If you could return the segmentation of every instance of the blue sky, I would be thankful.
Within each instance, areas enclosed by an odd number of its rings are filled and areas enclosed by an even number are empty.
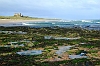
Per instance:
[[[0,0],[0,15],[4,15],[8,16],[9,15],[13,15],[13,14],[18,12],[19,14],[19,12],[23,14],[23,15],[35,17],[39,17],[50,18],[54,18],[69,19],[100,19],[100,0]]]

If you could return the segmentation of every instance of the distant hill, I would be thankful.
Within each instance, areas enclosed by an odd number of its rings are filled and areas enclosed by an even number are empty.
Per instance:
[[[0,19],[45,19],[43,18],[32,17],[24,16],[19,17],[13,16],[0,16]]]
[[[24,19],[22,20],[27,19],[27,20],[30,19],[28,20],[33,19],[46,19],[44,18],[40,18],[34,17],[24,16],[20,13],[15,13],[14,16],[0,16],[0,19]]]
[[[0,16],[0,19],[11,19],[18,20],[16,19],[20,20],[18,19],[25,20],[29,20],[40,19],[53,20],[61,20],[61,19],[49,18],[42,18],[34,17],[24,16],[20,13],[16,13],[12,16]]]

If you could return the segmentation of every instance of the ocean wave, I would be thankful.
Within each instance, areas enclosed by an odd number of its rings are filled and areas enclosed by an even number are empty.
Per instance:
[[[100,22],[96,22],[96,24],[100,24]]]
[[[90,20],[80,20],[83,22],[93,22]]]
[[[34,24],[22,23],[22,25],[34,25]]]

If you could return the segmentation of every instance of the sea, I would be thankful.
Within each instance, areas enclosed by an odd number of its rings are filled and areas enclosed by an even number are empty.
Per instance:
[[[10,27],[19,26],[25,26],[37,28],[45,27],[49,27],[54,28],[54,27],[67,28],[80,28],[92,30],[100,30],[100,20],[57,20],[51,21],[47,20],[49,21],[43,21],[29,22],[20,22],[16,23],[4,24],[0,24],[0,26]]]

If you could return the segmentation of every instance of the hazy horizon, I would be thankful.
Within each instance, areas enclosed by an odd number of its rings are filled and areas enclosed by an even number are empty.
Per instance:
[[[53,18],[68,19],[72,19],[70,20],[75,19],[77,20],[82,19],[100,19],[100,0],[19,0],[21,1],[15,0],[0,0],[0,15],[7,16],[11,16],[15,13],[21,13],[26,16],[36,17],[45,18]]]

